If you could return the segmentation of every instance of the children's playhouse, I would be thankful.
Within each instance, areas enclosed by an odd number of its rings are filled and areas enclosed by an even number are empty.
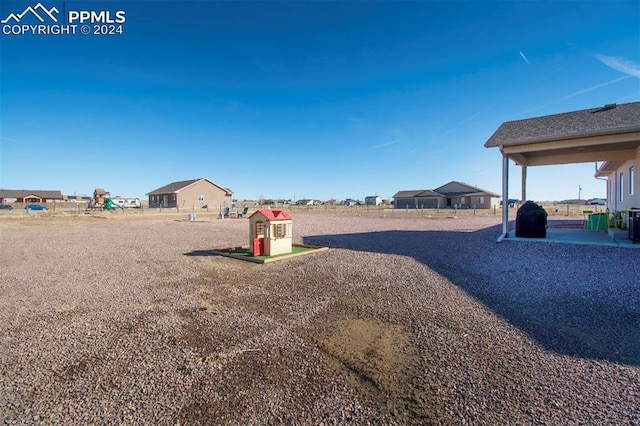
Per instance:
[[[276,209],[270,210],[265,209],[254,212],[249,218],[250,222],[250,246],[253,256],[274,256],[288,253],[292,253],[292,218],[286,211]]]

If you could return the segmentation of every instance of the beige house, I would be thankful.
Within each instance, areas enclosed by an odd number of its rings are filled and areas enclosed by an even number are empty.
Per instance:
[[[640,101],[624,104],[608,104],[600,107],[509,122],[504,122],[485,144],[485,147],[498,147],[502,155],[502,167],[503,173],[502,196],[505,201],[509,198],[509,160],[513,161],[522,168],[522,179],[521,198],[526,200],[526,189],[527,167],[545,165],[593,162],[602,162],[596,173],[596,177],[607,177],[608,209],[613,213],[640,206],[639,189],[640,182],[637,175],[637,170],[640,165]],[[498,241],[508,235],[508,214],[505,202],[503,213],[503,229]]]
[[[596,177],[603,177],[607,179],[607,204],[610,211],[615,212],[627,211],[631,209],[640,209],[640,177],[637,171],[640,169],[640,146],[635,151],[635,158],[624,161],[606,161],[600,165],[596,173]]]
[[[470,185],[456,181],[452,181],[444,185],[433,190],[418,190],[400,191],[394,195],[394,209],[423,209],[446,208],[459,208],[463,209],[467,208],[488,209],[499,205],[499,195],[495,193]]]
[[[196,179],[171,183],[148,193],[149,207],[154,208],[162,207],[165,208],[181,208],[190,209],[207,207],[210,209],[216,209],[226,207],[230,207],[232,202],[232,191],[227,188],[223,188],[210,180],[205,178]]]
[[[249,217],[250,225],[250,244],[251,250],[254,256],[264,255],[269,256],[292,253],[292,218],[285,210],[265,210],[258,210]]]
[[[10,190],[0,189],[0,202],[8,204],[15,202],[20,203],[56,203],[64,201],[64,198],[61,191],[51,190]]]

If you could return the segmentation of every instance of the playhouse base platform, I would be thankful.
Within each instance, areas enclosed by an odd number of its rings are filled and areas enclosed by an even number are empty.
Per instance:
[[[219,255],[238,259],[251,262],[263,264],[278,261],[309,254],[316,253],[328,250],[328,247],[298,244],[293,244],[291,253],[287,253],[273,256],[252,256],[249,246],[245,246],[211,250],[211,253]]]

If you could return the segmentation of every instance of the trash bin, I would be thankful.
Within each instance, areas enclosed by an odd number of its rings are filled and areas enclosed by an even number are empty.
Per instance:
[[[632,208],[629,213],[629,218],[628,235],[629,239],[631,239],[633,244],[640,242],[640,209]]]
[[[547,213],[542,207],[532,201],[526,201],[518,210],[516,216],[516,237],[531,238],[546,238]]]
[[[595,213],[589,215],[588,219],[587,228],[590,230],[608,230],[609,213]]]

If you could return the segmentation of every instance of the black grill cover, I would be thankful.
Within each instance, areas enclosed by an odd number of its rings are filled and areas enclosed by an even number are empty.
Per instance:
[[[527,201],[518,209],[516,217],[516,237],[533,238],[542,238],[546,237],[547,213],[542,207],[532,201]]]

